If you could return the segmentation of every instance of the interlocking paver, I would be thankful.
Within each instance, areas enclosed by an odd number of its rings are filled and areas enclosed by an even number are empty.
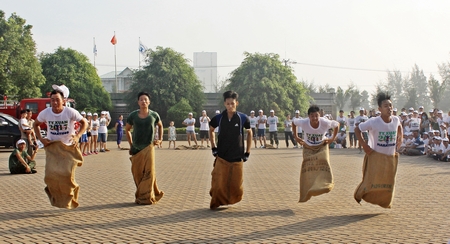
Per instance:
[[[37,175],[10,175],[7,166],[10,150],[0,149],[0,243],[32,242],[43,243],[90,243],[94,242],[111,243],[397,243],[446,243],[450,238],[450,210],[448,197],[450,192],[450,163],[438,162],[422,157],[400,157],[393,209],[385,209],[363,202],[360,206],[353,198],[353,193],[362,176],[362,163],[363,155],[354,149],[331,150],[331,162],[336,186],[330,193],[315,197],[305,203],[298,203],[299,193],[299,174],[303,150],[281,148],[276,150],[252,149],[250,160],[244,164],[244,199],[239,203],[213,211],[209,210],[209,191],[213,159],[210,150],[180,150],[156,149],[156,165],[158,184],[166,194],[157,205],[141,206],[134,204],[134,184],[131,176],[129,156],[126,151],[115,150],[113,142],[108,142],[111,152],[85,157],[84,166],[77,168],[76,180],[80,186],[79,208],[72,210],[58,209],[51,206],[44,191],[44,151],[40,151],[37,157]],[[187,142],[178,142],[179,146]]]

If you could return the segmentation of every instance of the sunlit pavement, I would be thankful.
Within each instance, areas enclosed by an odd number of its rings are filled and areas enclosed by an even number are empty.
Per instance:
[[[364,156],[355,149],[331,149],[332,168],[335,180],[335,187],[330,193],[315,197],[305,203],[298,203],[299,193],[299,172],[302,150],[289,148],[271,149],[253,149],[249,160],[244,167],[244,198],[240,203],[226,207],[222,207],[215,211],[209,210],[209,191],[213,159],[210,150],[190,150],[156,149],[156,171],[159,187],[166,193],[157,205],[138,206],[134,202],[134,184],[131,176],[128,152],[116,149],[115,142],[108,142],[109,152],[87,156],[82,167],[77,168],[76,180],[80,186],[79,208],[72,210],[52,208],[44,191],[44,150],[37,155],[37,175],[10,175],[7,163],[11,150],[0,150],[0,243],[90,243],[94,242],[123,243],[396,243],[446,243],[450,238],[450,163],[433,161],[423,157],[400,157],[393,209],[386,209],[363,202],[360,206],[353,198],[353,193],[362,176],[361,165]],[[179,145],[188,143],[178,141]]]

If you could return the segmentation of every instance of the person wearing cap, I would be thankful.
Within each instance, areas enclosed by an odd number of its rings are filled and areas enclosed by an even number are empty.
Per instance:
[[[201,141],[201,145],[202,147],[205,140],[208,148],[210,147],[209,142],[209,125],[210,119],[207,115],[206,110],[204,110],[202,111],[202,115],[199,119],[200,123],[200,132],[199,132]]]
[[[106,144],[107,128],[110,122],[109,118],[107,118],[107,114],[106,111],[102,111],[100,116],[99,123],[98,132],[98,136],[100,152],[105,152],[110,151],[110,150],[106,148]]]
[[[267,116],[263,114],[263,110],[260,110],[258,111],[259,115],[257,116],[258,122],[258,136],[260,144],[261,145],[260,148],[265,148],[266,146],[266,139],[265,132],[266,130]],[[263,143],[264,141],[264,145]]]
[[[210,124],[210,140],[212,148],[212,154],[215,157],[212,174],[210,194],[211,198],[210,205],[210,209],[214,210],[223,205],[234,204],[241,201],[243,196],[243,164],[249,159],[252,141],[252,131],[250,125],[250,121],[246,115],[237,111],[238,101],[238,94],[233,91],[227,91],[223,94],[224,106],[227,108],[222,113],[212,118]],[[214,130],[219,127],[218,142],[216,146]],[[247,136],[244,140],[244,132],[247,132]]]
[[[137,102],[139,106],[139,109],[131,112],[127,119],[125,129],[128,142],[130,147],[129,151],[131,164],[131,170],[136,188],[135,197],[135,203],[145,205],[155,204],[163,197],[164,192],[158,189],[155,168],[155,145],[161,144],[163,136],[163,125],[158,113],[149,109],[151,98],[149,94],[145,92],[139,92],[137,96]],[[159,139],[155,141],[155,127],[158,127]]]
[[[346,129],[344,128],[342,128],[336,137],[336,144],[339,144],[341,148],[347,148],[346,143],[346,137],[347,137],[346,133]]]
[[[278,133],[277,135],[278,129],[278,122],[279,124],[278,118],[279,117],[275,116],[275,112],[274,110],[270,110],[270,115],[267,119],[267,123],[269,126],[269,131],[270,141],[271,145],[274,145],[274,143],[276,144],[276,148],[280,147],[279,146]]]
[[[444,161],[446,162],[450,161],[450,150],[449,139],[447,138],[443,138],[442,141],[443,154],[441,155],[439,159],[440,161]]]
[[[16,143],[16,147],[11,154],[9,158],[9,169],[11,174],[25,174],[34,173],[38,172],[35,169],[36,163],[34,160],[37,151],[33,151],[33,153],[30,157],[25,149],[26,149],[26,141],[22,139],[19,139]]]
[[[99,129],[100,123],[98,117],[98,113],[93,113],[93,116],[91,122],[91,133],[92,139],[91,148],[91,152],[94,154],[98,154],[98,141]]]
[[[379,92],[376,97],[378,109],[381,113],[381,115],[358,125],[355,129],[355,133],[366,154],[363,161],[363,179],[356,189],[354,195],[355,200],[359,203],[364,200],[370,203],[378,205],[385,208],[390,208],[392,204],[398,160],[398,154],[396,151],[400,149],[403,139],[403,130],[398,116],[392,116],[392,104],[389,93]],[[376,189],[366,189],[369,186],[376,183],[382,186]],[[369,131],[368,136],[369,140],[363,139],[362,131]]]
[[[292,120],[294,124],[295,120],[302,119],[304,119],[300,116],[300,112],[301,111],[297,110],[295,111],[295,115],[293,119]],[[297,131],[297,135],[298,137],[303,139],[303,129],[299,126],[296,127]],[[299,148],[303,148],[301,147],[303,146],[297,143],[297,147]],[[295,137],[294,135],[294,139],[295,141]]]
[[[414,156],[421,156],[424,154],[425,144],[420,135],[418,130],[413,130],[412,133],[412,143],[408,146],[406,146],[406,149],[404,153],[405,155]]]
[[[65,102],[69,95],[69,89],[63,85],[59,86],[53,85],[53,90],[50,95],[51,101],[51,106],[41,111],[38,115],[34,125],[35,134],[42,143],[46,152],[46,165],[44,181],[47,185],[45,191],[52,205],[56,207],[69,209],[78,207],[79,186],[75,181],[75,172],[76,166],[81,166],[83,162],[83,157],[77,145],[81,136],[88,126],[86,119],[76,110],[70,107],[65,107]],[[47,124],[47,137],[43,138],[41,132],[40,126],[43,122]],[[75,122],[79,122],[80,127],[78,135],[75,132]],[[64,157],[60,156],[64,153]]]
[[[216,140],[216,145],[217,143],[218,134],[219,130],[219,127],[216,127],[214,131]],[[216,110],[215,113],[215,115],[217,115],[221,113],[220,110]]]
[[[418,113],[421,114],[424,112],[424,107],[423,106],[419,106],[419,108]]]
[[[446,123],[442,123],[440,126],[440,131],[439,129],[440,135],[442,138],[447,138],[447,128],[445,124]]]
[[[196,121],[194,117],[193,119],[193,115],[191,112],[188,114],[188,118],[185,119],[182,123],[182,124],[186,126],[186,132],[189,146],[191,146],[191,141],[192,139],[195,143],[195,145],[198,145],[196,136],[195,131],[195,123]]]
[[[397,116],[397,108],[395,108],[392,110],[392,114],[393,116]]]
[[[358,115],[355,119],[355,128],[359,126],[360,124],[365,122],[368,121],[369,118],[365,115],[365,109],[361,107],[359,111],[359,117]],[[368,138],[368,132],[366,131],[362,131],[362,135],[365,141],[366,140],[367,142]],[[362,152],[362,147],[361,142],[357,136],[358,143],[358,147],[360,151],[361,154]],[[356,134],[356,131],[355,132]]]
[[[445,147],[444,149],[444,145],[442,142],[443,139],[441,137],[437,136],[434,139],[434,145],[433,145],[429,154],[429,156],[436,160],[440,160],[442,157],[444,153]]]
[[[256,127],[258,123],[258,119],[255,115],[255,111],[253,110],[251,110],[250,113],[250,118],[249,116],[251,130],[252,130],[253,139],[255,146],[256,149],[257,147],[257,138]]]
[[[292,128],[292,124],[291,115],[289,114],[287,114],[284,123],[284,127],[285,139],[286,147],[289,148],[289,140],[291,140],[294,148],[296,148],[298,147],[293,135]]]

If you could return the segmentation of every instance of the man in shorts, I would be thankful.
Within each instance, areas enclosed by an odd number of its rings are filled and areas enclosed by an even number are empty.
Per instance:
[[[186,133],[188,141],[189,147],[191,144],[191,139],[194,140],[196,146],[197,145],[198,145],[195,132],[195,123],[196,121],[194,117],[193,119],[193,114],[191,113],[189,113],[187,118],[181,123],[186,126]]]
[[[265,148],[266,146],[266,138],[265,133],[267,120],[267,116],[263,114],[263,110],[259,110],[259,116],[257,117],[258,125],[258,137],[260,142],[261,148]],[[264,145],[263,143],[264,140]]]
[[[258,123],[258,120],[255,114],[254,110],[251,110],[249,119],[250,121],[250,126],[252,131],[253,139],[255,146],[256,149],[257,147],[257,138],[256,127]]]
[[[209,144],[209,125],[210,119],[207,115],[206,111],[204,110],[202,111],[202,115],[199,119],[200,123],[200,132],[201,146],[203,146],[204,139],[206,141],[208,149],[210,147]]]

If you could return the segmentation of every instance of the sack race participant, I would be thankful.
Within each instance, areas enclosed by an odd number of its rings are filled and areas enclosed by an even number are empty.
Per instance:
[[[149,109],[150,101],[150,94],[141,91],[138,95],[138,104],[140,108],[130,113],[125,128],[130,149],[131,170],[136,187],[135,198],[135,203],[146,205],[155,204],[163,197],[164,192],[160,190],[157,185],[155,167],[155,156],[154,145],[159,145],[162,143],[163,133],[163,129],[162,122],[158,113]],[[155,126],[159,126],[158,133],[158,140],[155,140]],[[131,133],[131,129],[133,129],[133,133]]]
[[[69,95],[69,90],[65,85],[58,86],[53,84],[52,88],[55,89],[51,93],[51,107],[47,108],[40,112],[33,126],[37,137],[43,144],[46,151],[46,161],[44,181],[47,185],[45,189],[51,203],[55,207],[71,209],[79,206],[78,201],[79,187],[75,180],[75,169],[77,165],[81,166],[83,159],[82,155],[76,144],[79,142],[80,137],[87,128],[87,122],[78,111],[72,108],[64,106]],[[47,124],[47,137],[43,139],[40,130],[40,126],[43,122]],[[79,121],[80,129],[78,134],[75,133],[74,123]]]
[[[241,201],[243,196],[243,163],[249,159],[252,140],[252,132],[249,118],[243,113],[237,112],[236,108],[238,105],[238,94],[233,91],[226,91],[223,95],[226,110],[212,118],[210,124],[209,137],[212,147],[212,155],[216,157],[213,170],[211,174],[212,176],[210,194],[211,198],[210,209],[217,209],[219,206],[233,204]],[[243,133],[244,127],[247,132],[247,139],[246,148],[244,148],[244,138]],[[218,143],[216,146],[214,129],[219,127],[218,134]]]
[[[363,164],[363,179],[356,189],[354,195],[355,200],[359,203],[363,200],[370,203],[378,205],[385,208],[391,208],[393,200],[395,187],[395,183],[398,161],[398,154],[395,149],[399,149],[402,143],[403,131],[399,118],[396,116],[392,116],[392,103],[388,94],[380,93],[377,96],[378,108],[381,113],[380,116],[372,118],[367,121],[360,124],[355,128],[356,135],[360,141],[365,153],[366,153]],[[361,131],[369,130],[369,141],[364,140]]]
[[[296,141],[304,147],[303,152],[303,159],[300,176],[300,197],[299,202],[306,202],[313,196],[317,196],[329,192],[333,189],[334,185],[333,177],[329,157],[329,151],[328,144],[335,140],[338,130],[339,122],[320,117],[319,106],[313,105],[308,110],[308,118],[302,119],[297,119],[293,121],[293,133]],[[303,138],[298,137],[297,127],[303,128]],[[327,138],[325,135],[330,128],[333,129],[333,134],[331,138]]]

